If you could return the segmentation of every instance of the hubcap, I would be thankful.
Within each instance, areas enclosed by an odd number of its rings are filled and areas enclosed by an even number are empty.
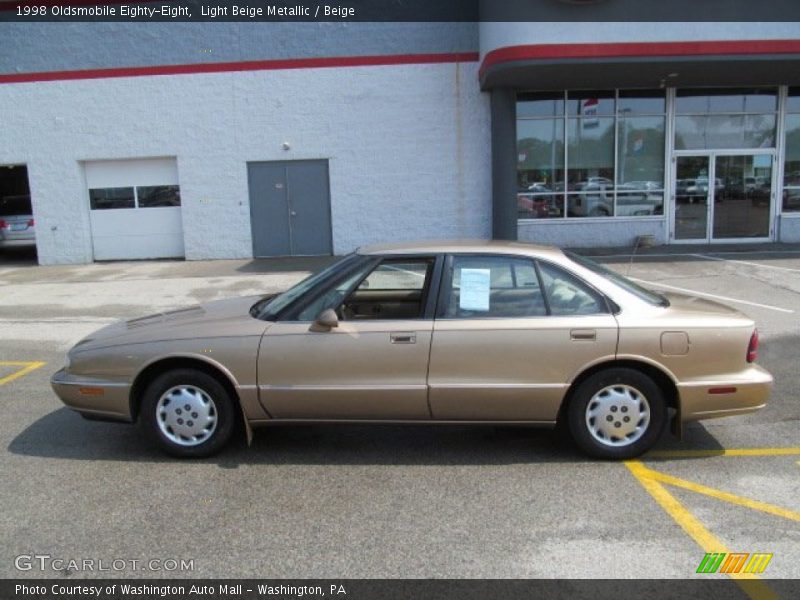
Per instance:
[[[605,445],[618,447],[630,445],[642,437],[648,428],[650,420],[650,409],[646,397],[636,389],[627,385],[617,384],[603,388],[592,397],[587,406],[586,413],[586,424],[590,432],[595,439]]]
[[[216,407],[212,398],[202,389],[189,385],[183,385],[170,388],[160,397],[156,409],[157,423],[162,433],[171,441],[182,446],[195,446],[204,442],[213,434],[217,426],[218,418]]]

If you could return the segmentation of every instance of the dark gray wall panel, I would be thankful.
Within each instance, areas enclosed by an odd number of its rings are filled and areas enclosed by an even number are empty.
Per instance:
[[[516,134],[516,95],[513,89],[496,88],[491,91],[492,172],[492,235],[493,239],[517,240],[517,214],[516,195],[517,189],[516,174],[517,157]]]

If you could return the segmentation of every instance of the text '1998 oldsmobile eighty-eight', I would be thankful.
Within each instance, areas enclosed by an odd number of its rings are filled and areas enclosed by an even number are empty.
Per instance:
[[[69,351],[66,366],[52,377],[52,386],[64,403],[88,418],[142,423],[159,445],[176,456],[209,456],[227,444],[239,422],[249,439],[254,426],[311,422],[480,423],[552,426],[564,422],[578,446],[593,457],[621,459],[637,456],[653,446],[671,418],[678,431],[682,422],[751,412],[765,406],[772,384],[771,374],[756,364],[758,337],[752,320],[725,305],[685,295],[655,293],[591,261],[556,248],[507,242],[445,242],[371,247],[352,253],[279,295],[224,300],[112,324],[83,339]]]

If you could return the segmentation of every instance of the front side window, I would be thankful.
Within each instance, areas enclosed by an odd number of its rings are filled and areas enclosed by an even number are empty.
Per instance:
[[[444,301],[446,306],[443,317],[448,318],[495,318],[500,317],[513,318],[543,316],[548,313],[540,285],[534,262],[528,259],[499,256],[457,256],[453,258],[452,274],[448,292]]]
[[[419,319],[423,316],[427,289],[434,262],[432,258],[409,260],[384,260],[365,278],[357,286],[347,297],[337,311],[340,318],[346,321]]]
[[[417,259],[385,259],[376,265],[371,260],[340,277],[332,279],[328,289],[324,290],[313,300],[302,308],[292,320],[313,321],[323,310],[334,309],[341,321],[386,320],[418,319],[423,317],[429,282],[435,259],[426,257]]]

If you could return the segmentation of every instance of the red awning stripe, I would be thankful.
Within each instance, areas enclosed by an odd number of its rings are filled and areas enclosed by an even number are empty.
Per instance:
[[[800,39],[778,39],[774,40],[747,40],[656,42],[597,43],[521,45],[498,48],[487,53],[483,60],[480,70],[481,79],[489,68],[505,63],[520,61],[563,59],[666,57],[779,54],[800,54]]]
[[[0,74],[0,84],[74,80],[123,77],[216,73],[248,71],[300,69],[348,67],[407,65],[469,62],[476,62],[480,59],[478,53],[462,53],[414,54],[392,55],[328,57],[245,61],[129,67],[120,67],[80,70],[16,73]]]

